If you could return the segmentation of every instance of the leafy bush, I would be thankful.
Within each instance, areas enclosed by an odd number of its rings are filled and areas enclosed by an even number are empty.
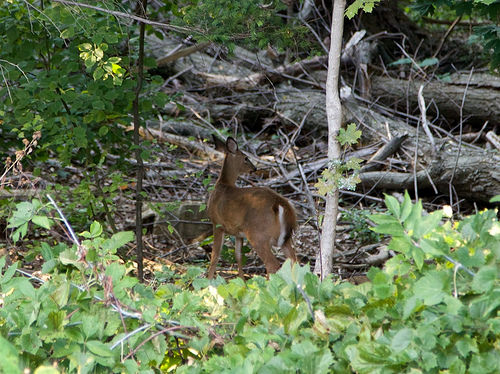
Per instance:
[[[115,254],[117,249],[132,239],[132,233],[118,233],[107,239],[99,223],[92,224],[90,230],[79,235],[85,239],[77,245],[41,243],[40,250],[44,259],[52,264],[43,269],[48,275],[42,279],[22,277],[17,263],[8,267],[4,258],[0,259],[0,351],[4,359],[0,361],[0,368],[7,372],[14,368],[48,366],[66,372],[136,372],[156,368],[184,373],[229,372],[316,373],[339,372],[377,373],[494,373],[499,371],[498,350],[500,331],[500,287],[498,276],[500,249],[500,227],[495,210],[485,210],[456,223],[446,217],[446,210],[425,214],[420,203],[412,204],[407,193],[401,205],[392,197],[385,198],[389,213],[371,216],[378,225],[374,231],[393,236],[389,247],[398,254],[388,261],[384,269],[372,268],[368,274],[371,282],[358,285],[328,279],[322,282],[305,267],[286,265],[268,280],[258,276],[244,283],[240,278],[226,282],[220,278],[210,281],[200,276],[204,270],[191,268],[181,276],[168,269],[156,274],[156,282],[147,288],[130,275],[133,268],[128,264],[120,264]],[[25,224],[19,212],[25,210],[27,203],[20,203],[10,223]],[[43,204],[35,203],[31,218],[43,216]],[[52,222],[36,218],[42,228]]]

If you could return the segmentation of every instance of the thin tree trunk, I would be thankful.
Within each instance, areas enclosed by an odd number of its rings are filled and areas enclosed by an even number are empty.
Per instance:
[[[340,148],[337,137],[341,125],[342,115],[342,109],[340,100],[338,83],[339,79],[340,61],[344,18],[345,0],[335,0],[332,18],[331,35],[331,41],[328,62],[328,70],[326,86],[326,108],[328,127],[328,158],[330,162],[336,160],[340,159]],[[333,271],[332,270],[338,208],[338,201],[339,195],[337,186],[334,186],[333,192],[327,195],[325,211],[322,228],[322,233],[320,246],[320,250],[316,258],[315,272],[320,274],[321,280]]]
[[[143,203],[142,194],[142,185],[144,174],[144,166],[141,154],[140,124],[139,103],[139,97],[142,89],[144,70],[144,47],[145,23],[140,23],[139,52],[137,64],[138,68],[137,73],[137,80],[135,96],[133,104],[134,138],[135,152],[137,164],[137,170],[136,177],[137,181],[136,188],[136,258],[138,268],[137,273],[137,277],[141,283],[143,280],[143,250],[142,229],[143,225],[142,218],[142,207]],[[143,0],[138,4],[136,13],[140,18],[145,18],[147,4],[147,0]]]

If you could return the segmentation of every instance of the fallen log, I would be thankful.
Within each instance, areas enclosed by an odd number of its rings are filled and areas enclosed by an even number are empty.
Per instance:
[[[379,99],[383,103],[391,107],[405,111],[408,102],[412,111],[418,112],[418,91],[420,86],[424,85],[423,94],[428,104],[432,100],[435,105],[429,105],[428,112],[436,115],[436,106],[440,114],[449,120],[460,120],[460,110],[464,96],[466,95],[463,103],[462,114],[464,120],[477,126],[481,126],[485,121],[489,121],[490,125],[500,125],[500,78],[487,74],[473,74],[469,82],[468,75],[462,74],[453,75],[449,81],[434,81],[430,82],[402,80],[388,77],[375,77],[372,82],[372,97]]]
[[[385,138],[388,130],[392,136],[401,136],[408,133],[408,139],[403,143],[403,147],[409,155],[417,154],[417,160],[412,159],[412,163],[417,163],[417,170],[415,174],[410,169],[407,173],[384,172],[369,172],[360,174],[361,181],[368,187],[375,185],[380,188],[397,189],[401,190],[405,189],[424,188],[435,187],[439,193],[449,195],[451,186],[459,197],[486,202],[495,195],[500,194],[500,153],[496,150],[484,150],[464,144],[460,145],[448,139],[436,139],[437,151],[433,154],[431,144],[422,130],[418,131],[406,123],[395,118],[388,118],[350,99],[343,102],[344,114],[347,122],[357,122],[363,129],[365,137],[371,137],[373,141]]]

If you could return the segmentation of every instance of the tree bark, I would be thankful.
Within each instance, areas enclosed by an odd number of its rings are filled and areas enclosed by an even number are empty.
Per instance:
[[[328,72],[326,86],[326,110],[328,125],[328,157],[329,161],[339,160],[341,155],[340,148],[337,138],[338,133],[342,123],[342,108],[340,100],[338,83],[339,79],[340,61],[344,18],[345,0],[335,0],[333,10],[331,32],[331,41],[328,59]],[[333,191],[327,195],[326,200],[325,212],[323,220],[320,250],[316,257],[315,272],[320,274],[321,279],[323,279],[332,272],[333,258],[335,246],[335,239],[339,196],[338,187],[335,185]]]

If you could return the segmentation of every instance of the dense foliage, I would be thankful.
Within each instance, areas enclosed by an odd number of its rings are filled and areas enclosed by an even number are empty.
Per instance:
[[[500,258],[500,227],[496,210],[485,210],[457,222],[447,218],[447,209],[425,213],[420,202],[412,204],[407,193],[401,205],[392,197],[385,198],[389,213],[370,217],[378,224],[374,230],[392,236],[389,248],[397,254],[388,261],[383,269],[373,268],[368,273],[371,282],[358,285],[326,279],[322,282],[306,268],[287,264],[268,280],[258,276],[245,282],[240,279],[210,281],[200,276],[203,270],[192,268],[181,276],[165,268],[148,287],[129,275],[132,268],[117,261],[116,250],[132,239],[132,233],[122,232],[107,238],[98,222],[79,235],[84,240],[78,244],[39,242],[35,248],[44,258],[44,280],[25,277],[17,271],[18,263],[7,267],[5,257],[0,260],[0,334],[1,367],[8,373],[19,367],[54,366],[45,370],[72,372],[136,372],[150,368],[175,369],[182,373],[222,372],[317,373],[340,372],[379,373],[494,373],[499,371],[498,350],[500,331],[500,283],[498,277]],[[48,207],[35,200],[19,204],[8,224],[16,230],[26,225],[50,226],[54,221],[46,216]]]

